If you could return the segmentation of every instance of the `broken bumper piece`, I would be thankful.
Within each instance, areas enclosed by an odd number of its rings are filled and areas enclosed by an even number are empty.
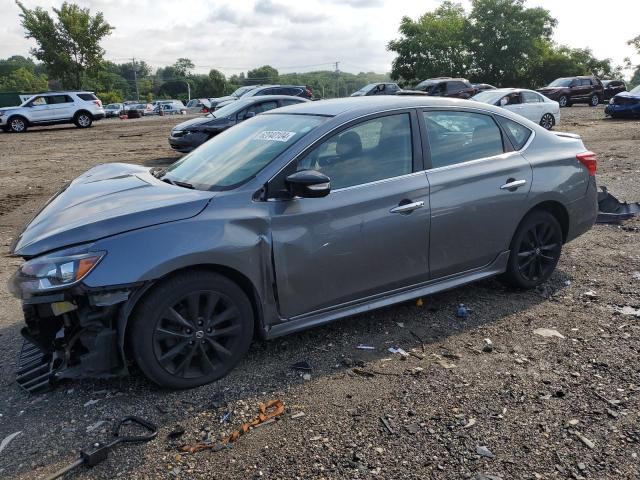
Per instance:
[[[123,303],[128,298],[128,292],[112,292],[91,296],[71,297],[65,294],[60,294],[40,297],[36,296],[24,301],[23,308],[26,326],[20,331],[25,340],[18,359],[18,369],[16,380],[19,386],[32,393],[42,392],[49,389],[58,381],[65,378],[107,378],[126,374],[127,369],[118,339],[117,326]]]
[[[605,186],[600,186],[601,190],[598,194],[598,206],[599,212],[595,223],[608,224],[618,224],[640,213],[640,203],[634,203],[620,202],[617,198],[610,194]]]

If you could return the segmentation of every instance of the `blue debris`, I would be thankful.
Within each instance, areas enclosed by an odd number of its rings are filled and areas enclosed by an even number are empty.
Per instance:
[[[469,311],[465,305],[463,304],[459,304],[456,313],[457,317],[462,318],[467,318],[469,315]]]

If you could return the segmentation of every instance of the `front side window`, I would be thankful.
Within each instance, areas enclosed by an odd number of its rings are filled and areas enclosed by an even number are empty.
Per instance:
[[[298,170],[310,169],[319,171],[331,178],[331,186],[334,190],[409,174],[413,171],[413,160],[411,126],[409,114],[404,113],[381,117],[366,121],[349,128],[331,137],[312,150],[298,165]]]
[[[446,111],[424,111],[424,116],[431,155],[432,168],[437,168],[493,156],[504,153],[501,131],[491,116],[472,112]]]
[[[163,179],[191,185],[195,188],[205,190],[225,189],[247,181],[284,151],[326,120],[326,117],[309,115],[268,114],[259,116],[228,129],[213,138],[166,169]]]
[[[47,102],[45,98],[43,97],[36,97],[31,103],[32,106],[42,106],[47,104]]]

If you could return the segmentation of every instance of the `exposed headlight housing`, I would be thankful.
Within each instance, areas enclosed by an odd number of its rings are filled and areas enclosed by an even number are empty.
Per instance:
[[[94,269],[107,253],[103,251],[90,251],[91,245],[70,248],[34,258],[22,264],[9,281],[9,291],[18,298],[27,298],[35,294],[47,292],[69,287],[78,283]]]

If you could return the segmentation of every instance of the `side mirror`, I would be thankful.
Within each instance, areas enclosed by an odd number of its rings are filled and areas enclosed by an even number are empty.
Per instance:
[[[330,192],[330,178],[327,176],[315,170],[302,170],[287,176],[286,181],[287,188],[291,196],[305,198],[318,198],[327,196]]]
[[[245,120],[255,117],[256,115],[255,111],[250,111],[245,114],[244,119]]]

